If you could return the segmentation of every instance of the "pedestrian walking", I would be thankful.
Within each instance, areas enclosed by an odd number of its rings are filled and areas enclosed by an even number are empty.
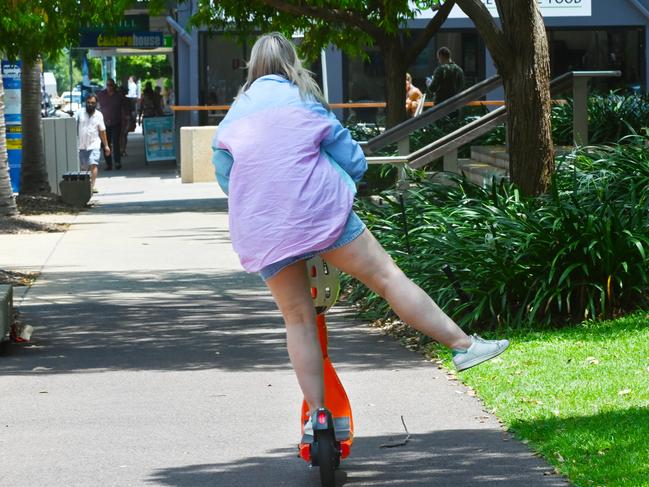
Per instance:
[[[451,97],[463,90],[464,84],[464,72],[452,59],[451,50],[447,47],[441,47],[437,52],[437,57],[439,64],[433,73],[432,77],[427,78],[428,93],[432,96],[433,101],[438,104]]]
[[[80,167],[84,171],[89,171],[91,176],[91,185],[93,193],[97,191],[95,185],[97,176],[100,157],[100,152],[103,142],[104,153],[105,157],[110,157],[110,146],[107,139],[106,130],[103,115],[97,108],[97,98],[93,93],[87,96],[85,104],[85,110],[79,110],[76,114]]]
[[[115,169],[121,169],[121,158],[120,141],[122,133],[122,93],[118,91],[114,79],[107,79],[106,88],[98,93],[98,99],[100,108],[104,118],[108,143],[110,147],[109,155],[104,157],[106,163],[105,170],[113,170],[113,159],[115,164]]]
[[[311,75],[302,65],[291,42],[278,32],[260,36],[252,49],[246,82],[215,134],[213,160],[219,185],[229,196],[229,220],[231,240],[243,266],[248,272],[259,272],[273,296],[285,322],[289,355],[302,391],[311,411],[324,406],[323,360],[318,338],[315,312],[310,292],[305,261],[318,253],[325,261],[358,279],[384,298],[405,323],[454,350],[454,364],[460,371],[501,354],[508,346],[508,340],[491,341],[466,335],[437,305],[430,297],[401,271],[352,209],[357,183],[366,171],[367,163],[360,147],[331,111]]]

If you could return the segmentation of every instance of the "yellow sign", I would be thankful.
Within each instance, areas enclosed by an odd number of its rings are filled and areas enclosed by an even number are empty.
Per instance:
[[[21,150],[22,148],[22,139],[7,139],[7,150]]]

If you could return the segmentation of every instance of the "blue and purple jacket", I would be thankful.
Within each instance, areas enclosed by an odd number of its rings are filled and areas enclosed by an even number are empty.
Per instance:
[[[279,75],[268,75],[259,78],[239,96],[218,128],[213,141],[213,159],[218,183],[229,197],[229,224],[231,240],[245,270],[255,272],[280,260],[327,248],[335,242],[342,232],[351,209],[356,190],[355,185],[367,170],[367,163],[359,145],[333,114],[314,99],[302,99],[296,85]]]

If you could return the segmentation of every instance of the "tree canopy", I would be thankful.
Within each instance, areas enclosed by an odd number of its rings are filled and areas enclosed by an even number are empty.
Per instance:
[[[122,17],[124,10],[133,2],[129,0],[115,0],[108,2],[101,0],[0,0],[0,10],[3,14],[0,18],[0,48],[10,60],[20,58],[26,62],[33,62],[43,55],[56,55],[62,48],[77,44],[80,31],[85,25],[98,23],[109,25]]]
[[[305,37],[300,45],[301,53],[313,60],[319,54],[321,49],[330,43],[351,55],[364,55],[364,48],[369,45],[390,43],[395,37],[399,37],[406,22],[420,13],[422,9],[406,0],[322,0],[307,2],[299,0],[256,0],[245,2],[238,0],[224,0],[217,2],[209,0],[199,0],[197,13],[193,16],[192,21],[195,25],[204,25],[212,29],[243,35],[261,30],[268,31],[279,31],[289,35],[300,33]],[[419,2],[423,8],[438,9],[445,0],[431,0],[427,2]],[[419,50],[418,46],[410,49],[414,54],[409,54],[412,62]],[[454,4],[453,0],[445,3]]]
[[[406,70],[415,60],[447,18],[456,0],[431,0],[422,3],[420,8],[408,0],[316,0],[308,2],[301,0],[255,0],[243,2],[239,0],[223,0],[216,2],[209,0],[198,0],[192,20],[193,24],[235,35],[241,38],[263,31],[278,31],[290,36],[300,33],[303,37],[298,49],[304,57],[314,60],[323,48],[331,44],[351,55],[365,55],[365,48],[374,45],[378,47],[385,61],[386,99],[388,106],[387,123],[390,127],[406,118],[404,82]],[[410,32],[402,30],[408,20],[415,18],[422,10],[430,8],[436,11],[435,15],[414,39],[409,38]]]

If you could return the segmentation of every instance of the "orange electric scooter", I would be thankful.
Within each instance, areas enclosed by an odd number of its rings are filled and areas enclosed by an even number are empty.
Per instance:
[[[300,419],[302,439],[299,445],[299,456],[311,465],[319,467],[321,482],[323,487],[335,487],[335,470],[340,466],[340,461],[350,454],[354,431],[351,407],[345,391],[328,356],[327,345],[327,330],[325,318],[325,312],[336,302],[340,288],[339,270],[328,265],[321,257],[317,256],[307,261],[307,270],[310,282],[312,296],[316,310],[320,344],[323,356],[325,398],[325,407],[312,412],[313,436],[304,434],[304,425],[309,418],[308,404],[303,400]]]

